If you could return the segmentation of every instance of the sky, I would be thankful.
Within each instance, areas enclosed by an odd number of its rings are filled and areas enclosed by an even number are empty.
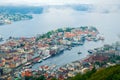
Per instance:
[[[20,5],[31,6],[37,6],[52,5],[73,5],[73,6],[81,4],[89,4],[93,5],[93,7],[97,9],[94,9],[98,12],[106,12],[104,13],[111,12],[120,12],[120,0],[0,0],[0,6],[7,5],[11,5],[9,6],[13,5],[17,6],[16,5],[18,6]]]
[[[72,4],[97,4],[101,5],[112,4],[120,4],[120,0],[0,0],[0,5],[35,5],[33,6],[40,5],[59,5]]]

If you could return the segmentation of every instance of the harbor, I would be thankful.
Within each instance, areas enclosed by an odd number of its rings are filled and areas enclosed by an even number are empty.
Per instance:
[[[8,74],[11,73],[14,75],[18,74],[17,72],[26,70],[27,69],[39,70],[39,67],[45,66],[45,69],[47,64],[47,66],[51,66],[55,65],[56,68],[53,68],[53,71],[61,66],[71,62],[74,61],[79,60],[87,56],[87,53],[82,51],[81,56],[77,54],[76,50],[73,50],[76,48],[78,52],[83,50],[86,51],[88,51],[84,49],[80,50],[80,46],[82,48],[86,42],[90,43],[91,42],[97,43],[98,42],[104,42],[100,37],[102,36],[98,36],[99,32],[95,27],[90,27],[86,26],[82,27],[83,26],[76,28],[60,28],[56,30],[47,32],[47,33],[37,36],[29,38],[21,37],[9,37],[9,39],[4,43],[0,45],[1,48],[0,53],[2,64],[1,62],[1,67],[6,68],[2,70],[4,70],[4,74]],[[9,69],[10,70],[6,72],[5,69]],[[97,38],[97,42],[93,40]],[[93,47],[90,45],[89,45],[89,46]],[[96,47],[95,44],[94,47]],[[75,57],[70,57],[73,56]],[[65,59],[62,59],[63,58]],[[22,75],[22,72],[21,73]]]
[[[90,54],[87,52],[89,49],[101,46],[105,43],[103,42],[99,41],[101,42],[86,42],[84,45],[80,46],[74,47],[70,50],[67,50],[57,55],[56,55],[53,57],[47,58],[49,59],[42,61],[44,62],[38,63],[36,63],[33,67],[32,65],[32,69],[39,69],[40,66],[45,65],[51,66],[52,65],[56,65],[57,69],[58,68],[62,65],[64,65],[71,62],[78,60],[82,60],[83,59],[88,55]],[[80,51],[83,53],[81,54],[76,53],[78,52]],[[91,48],[90,48],[86,46],[91,46]]]
[[[54,16],[56,17],[55,22],[56,20],[56,23],[49,18],[48,15],[51,16],[51,12],[50,12],[40,15],[33,15],[33,19],[24,21],[20,21],[12,23],[13,24],[4,25],[0,26],[0,33],[3,37],[5,41],[1,43],[0,49],[1,49],[0,53],[0,57],[4,57],[0,59],[0,64],[3,68],[5,73],[4,76],[8,75],[7,77],[11,76],[15,76],[20,77],[21,73],[24,74],[21,76],[25,76],[24,73],[26,71],[32,71],[36,73],[39,73],[39,71],[44,70],[43,73],[44,73],[44,71],[50,74],[51,71],[52,75],[54,75],[54,71],[59,70],[60,72],[69,71],[63,66],[66,65],[70,67],[69,70],[72,71],[74,70],[74,64],[71,65],[71,63],[72,62],[79,60],[83,60],[84,59],[89,60],[92,58],[87,59],[89,55],[93,55],[94,51],[93,49],[99,47],[103,46],[105,44],[111,44],[116,41],[120,40],[117,35],[119,34],[119,23],[117,23],[116,16],[120,14],[108,14],[108,16],[103,15],[105,14],[100,14],[94,15],[94,13],[82,15],[78,13],[75,13],[75,15],[79,15],[79,18],[78,16],[66,15],[67,17],[74,17],[76,21],[73,21],[73,18],[70,19],[62,18],[61,23],[59,21],[60,17],[58,16]],[[83,35],[78,35],[75,38],[76,34],[81,34],[80,30],[77,31],[77,29],[70,32],[65,33],[64,31],[62,32],[61,33],[61,29],[65,30],[65,27],[70,27],[70,30],[73,26],[75,28],[79,28],[81,25],[94,25],[98,30],[104,37],[99,37],[93,36],[94,31],[91,33],[88,32],[92,30],[90,30],[83,32],[82,33]],[[52,33],[48,31],[54,30],[51,32],[53,32],[58,29],[59,29],[60,33],[58,33],[54,35],[49,35]],[[106,19],[110,19],[110,23],[108,24]],[[81,64],[80,62],[76,62],[75,65],[77,64]],[[67,39],[67,38],[72,36],[72,38],[71,39]],[[80,70],[81,69],[83,67],[79,66]],[[100,20],[95,20],[97,19],[94,17],[96,17]],[[84,43],[84,36],[86,41]],[[72,73],[73,72],[70,72],[70,77]],[[61,15],[65,15],[62,12]],[[48,76],[48,74],[43,74],[47,76]],[[111,15],[113,16],[115,17],[111,17]],[[68,21],[70,22],[68,25]],[[94,35],[98,35],[98,31],[97,34]],[[45,33],[49,34],[45,35]],[[88,34],[92,34],[92,36],[90,35]],[[100,55],[100,59],[102,59],[101,57]],[[44,35],[44,36],[42,36],[40,35]],[[81,52],[80,53],[80,54],[77,53]],[[106,56],[105,59],[107,59]],[[70,64],[70,65],[68,65],[66,64]],[[40,38],[45,38],[43,39]]]

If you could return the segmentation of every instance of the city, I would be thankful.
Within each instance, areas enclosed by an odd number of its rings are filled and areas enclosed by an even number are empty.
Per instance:
[[[120,4],[118,0],[113,1],[113,0],[108,1],[100,0],[97,1],[93,0],[89,1],[89,0],[84,1],[78,0],[78,2],[75,0],[66,1],[60,0],[62,1],[54,0],[49,0],[44,1],[38,0],[38,2],[33,0],[29,1],[29,0],[23,1],[25,0],[18,0],[14,1],[10,0],[8,1],[0,1],[0,80],[119,80],[120,70],[120,31],[119,33],[120,28],[119,26],[120,10],[119,6]]]

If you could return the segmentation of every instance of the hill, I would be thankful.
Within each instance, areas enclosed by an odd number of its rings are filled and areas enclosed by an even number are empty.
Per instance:
[[[82,74],[77,74],[76,76],[69,79],[67,80],[120,80],[120,65],[115,65],[117,66],[114,66],[106,68],[102,68],[96,71],[94,69],[91,71],[86,72],[88,73]]]

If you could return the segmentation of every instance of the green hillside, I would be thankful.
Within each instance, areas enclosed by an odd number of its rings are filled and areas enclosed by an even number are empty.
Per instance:
[[[120,80],[120,65],[116,65],[116,66],[106,68],[100,69],[97,71],[96,71],[93,69],[92,71],[86,72],[88,73],[81,75],[82,74],[78,74],[74,77],[67,80]]]

